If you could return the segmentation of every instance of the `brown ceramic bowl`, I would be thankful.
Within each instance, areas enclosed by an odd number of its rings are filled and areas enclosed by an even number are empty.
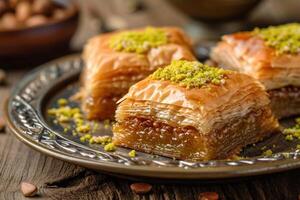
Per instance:
[[[247,15],[261,0],[167,0],[177,8],[195,19],[207,21],[225,21],[240,18]]]
[[[22,27],[14,29],[8,30],[4,30],[0,31],[0,57],[12,57],[34,55],[38,55],[57,50],[67,47],[78,26],[79,11],[75,3],[71,0],[53,0],[55,3],[64,8],[67,9],[66,16],[61,19],[52,20],[44,24],[36,26],[30,27]]]

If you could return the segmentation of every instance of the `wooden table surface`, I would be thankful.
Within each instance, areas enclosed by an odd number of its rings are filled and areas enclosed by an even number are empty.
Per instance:
[[[199,193],[211,191],[216,192],[220,195],[220,199],[235,200],[258,200],[262,199],[273,200],[297,200],[300,193],[300,169],[280,173],[248,178],[213,182],[206,182],[192,183],[188,181],[179,184],[171,183],[166,184],[162,183],[151,183],[153,186],[152,192],[146,195],[137,195],[131,191],[130,186],[134,181],[117,178],[112,176],[99,173],[65,162],[44,155],[36,151],[31,149],[17,140],[9,130],[0,134],[0,200],[21,199],[25,199],[20,192],[20,182],[27,181],[36,185],[39,190],[38,196],[32,199],[61,199],[65,200],[82,199],[100,200],[105,199],[149,199],[153,200],[164,199],[168,200],[175,199],[188,200],[198,199]],[[152,21],[154,25],[168,24],[177,25],[181,25],[186,23],[186,19],[173,12],[162,4],[157,1],[145,0],[153,8],[151,13],[138,13],[138,20],[131,24],[137,24],[142,21]],[[7,70],[8,82],[7,86],[0,86],[0,104],[1,108],[11,89],[29,69]],[[94,27],[94,22],[89,24],[87,22],[82,29],[84,33],[79,33],[75,42],[75,46],[82,46],[86,38],[98,31],[97,30],[87,31],[88,27]],[[103,13],[110,16],[111,12],[100,6],[89,6],[96,7]],[[108,0],[89,0],[84,2],[92,2],[100,4]],[[0,118],[3,114],[3,110],[0,108]],[[160,13],[164,13],[163,18],[159,17]],[[81,6],[87,8],[86,3]],[[127,16],[129,21],[132,16]],[[92,21],[84,19],[82,21]]]

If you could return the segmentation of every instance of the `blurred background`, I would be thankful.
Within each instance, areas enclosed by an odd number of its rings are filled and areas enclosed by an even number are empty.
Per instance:
[[[207,54],[208,48],[224,34],[244,30],[249,30],[257,26],[262,27],[275,24],[300,21],[300,0],[294,0],[174,0],[55,0],[0,0],[0,68],[19,68],[35,66],[51,59],[72,53],[80,52],[86,41],[91,37],[100,33],[116,30],[150,25],[157,26],[181,26],[192,37],[199,57]]]

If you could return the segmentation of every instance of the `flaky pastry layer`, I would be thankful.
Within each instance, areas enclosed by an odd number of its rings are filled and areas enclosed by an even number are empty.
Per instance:
[[[211,52],[211,58],[222,67],[239,71],[250,75],[257,79],[264,84],[267,90],[270,90],[292,85],[293,86],[300,86],[300,54],[277,54],[275,49],[268,47],[262,39],[250,32],[242,32],[223,36],[221,40]]]

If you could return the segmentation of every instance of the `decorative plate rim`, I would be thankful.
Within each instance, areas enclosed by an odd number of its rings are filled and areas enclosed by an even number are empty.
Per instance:
[[[13,89],[9,98],[6,102],[4,115],[7,121],[8,126],[17,137],[21,141],[36,150],[53,157],[85,167],[100,171],[110,172],[120,174],[141,177],[145,177],[169,179],[210,179],[229,178],[265,174],[277,172],[300,167],[300,154],[298,151],[290,153],[291,155],[287,158],[280,155],[272,158],[258,157],[236,161],[212,161],[192,163],[194,162],[179,161],[175,164],[169,166],[159,165],[153,161],[147,165],[143,164],[132,164],[130,160],[126,162],[128,158],[113,161],[109,159],[110,154],[108,160],[103,159],[97,160],[89,155],[89,151],[85,152],[84,150],[78,154],[73,153],[67,150],[69,144],[55,132],[50,132],[42,123],[38,122],[43,120],[34,118],[32,111],[22,104],[24,99],[30,102],[39,101],[31,96],[33,92],[28,87],[40,74],[48,72],[47,76],[53,75],[54,79],[68,77],[72,75],[66,73],[71,69],[75,70],[81,71],[82,65],[80,55],[76,54],[60,58],[40,66],[27,74]],[[33,122],[29,123],[25,116],[29,115]],[[32,83],[33,90],[37,91],[41,85],[35,87]],[[75,145],[75,150],[79,149],[82,148]],[[197,167],[192,167],[191,164],[197,164]],[[52,74],[46,70],[54,70]],[[34,124],[29,130],[30,123]],[[246,164],[252,160],[253,164]],[[261,159],[258,163],[255,159]],[[226,166],[219,165],[226,163]],[[75,69],[75,64],[79,66]],[[206,165],[201,165],[201,163],[206,163]],[[38,105],[30,105],[33,107]],[[37,118],[41,117],[37,115]]]

